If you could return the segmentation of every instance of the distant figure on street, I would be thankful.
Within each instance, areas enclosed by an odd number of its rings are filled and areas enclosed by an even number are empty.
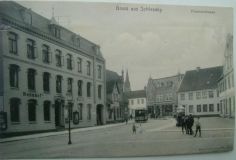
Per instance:
[[[128,122],[128,118],[125,118],[126,126]]]
[[[134,122],[132,128],[133,134],[136,134],[136,126]]]
[[[193,132],[192,127],[194,123],[194,119],[192,115],[190,113],[189,120],[189,131],[190,133],[188,134],[193,135]]]
[[[132,118],[132,113],[130,116],[131,121],[133,117]]]
[[[200,117],[198,117],[196,123],[195,121],[196,129],[194,137],[196,137],[198,131],[199,133],[199,137],[201,137],[201,128]]]
[[[186,125],[185,118],[186,120],[185,116],[182,116],[181,119],[182,133],[183,133],[183,135],[186,130]]]
[[[185,122],[185,126],[186,134],[189,134],[190,128],[189,130],[190,126],[189,123],[190,125],[189,121],[189,117],[190,116],[186,115],[184,120]]]

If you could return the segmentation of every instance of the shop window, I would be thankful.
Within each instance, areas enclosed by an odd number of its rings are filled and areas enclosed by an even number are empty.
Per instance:
[[[29,100],[28,103],[28,119],[31,123],[32,122],[36,121],[36,107],[37,101],[35,100]]]
[[[11,122],[20,122],[20,106],[19,108],[20,104],[20,99],[18,98],[11,98],[10,101],[10,116]]]
[[[44,121],[50,121],[51,120],[50,111],[50,103],[51,105],[50,101],[44,101]]]

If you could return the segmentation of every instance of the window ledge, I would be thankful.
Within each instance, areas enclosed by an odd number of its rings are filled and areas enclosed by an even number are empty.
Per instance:
[[[30,121],[29,124],[37,124],[37,122],[35,121]]]
[[[9,87],[13,90],[19,90],[19,87]]]
[[[19,125],[21,123],[19,122],[11,122],[11,125]]]

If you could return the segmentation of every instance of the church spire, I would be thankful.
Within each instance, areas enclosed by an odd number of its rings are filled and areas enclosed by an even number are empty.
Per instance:
[[[128,70],[127,69],[126,74],[124,85],[124,92],[128,92],[131,91],[130,83],[129,78]]]

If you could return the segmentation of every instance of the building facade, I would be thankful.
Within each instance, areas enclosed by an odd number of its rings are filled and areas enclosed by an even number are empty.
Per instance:
[[[235,95],[234,84],[234,80],[233,57],[233,36],[229,34],[228,34],[226,38],[226,42],[224,56],[223,73],[218,83],[218,87],[220,102],[220,115],[223,117],[235,117]]]
[[[183,77],[183,74],[178,74],[174,76],[157,79],[152,79],[150,76],[146,89],[147,97],[147,101],[148,111],[152,118],[156,117],[161,116],[159,117],[166,116],[171,116],[175,114],[178,102],[176,101],[178,100],[177,95],[177,91]]]
[[[126,95],[128,99],[128,106],[129,112],[129,116],[135,117],[135,110],[146,109],[147,109],[146,95],[146,91],[144,90],[138,90],[134,91],[126,92]]]
[[[187,71],[182,81],[178,91],[178,105],[179,107],[183,107],[185,110],[185,115],[189,115],[191,114],[195,116],[219,116],[220,111],[219,102],[219,95],[217,91],[217,83],[222,73],[222,66],[218,66],[218,67],[207,68],[201,69],[199,67],[195,70]]]
[[[49,20],[26,8],[14,2],[0,2],[0,21],[2,28],[0,32],[0,54],[1,76],[0,80],[1,112],[6,114],[7,124],[7,128],[2,132],[19,132],[45,130],[55,129],[59,127],[68,128],[69,117],[72,123],[72,128],[90,126],[105,124],[105,101],[106,97],[105,90],[105,61],[101,54],[99,46],[68,30],[57,23],[54,18]]]
[[[107,120],[106,118],[107,123],[113,123],[120,122],[124,121],[125,115],[125,113],[127,106],[124,100],[124,94],[123,87],[124,83],[123,79],[123,74],[120,76],[115,72],[108,70],[106,72],[106,94],[107,115]],[[122,72],[123,73],[123,70]]]

